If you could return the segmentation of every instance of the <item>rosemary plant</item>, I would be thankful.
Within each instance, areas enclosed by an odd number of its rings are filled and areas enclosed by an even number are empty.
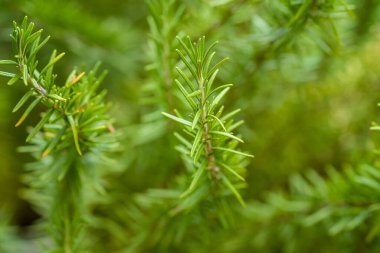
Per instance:
[[[184,10],[183,6],[177,7],[175,0],[167,1],[161,1],[149,1],[148,6],[151,14],[148,18],[148,21],[151,38],[148,43],[150,55],[151,64],[147,66],[147,69],[152,70],[155,83],[153,86],[157,88],[156,91],[159,95],[161,102],[155,104],[164,104],[166,108],[171,108],[173,105],[172,82],[174,75],[175,58],[173,56],[173,51],[175,44],[174,38],[177,33],[177,26],[181,20]]]
[[[240,236],[244,237],[247,243],[251,237],[252,233],[256,233],[256,238],[267,240],[271,237],[276,237],[279,244],[285,245],[285,252],[291,252],[297,244],[302,244],[305,236],[312,240],[321,237],[321,232],[326,238],[326,248],[334,249],[335,244],[348,247],[346,252],[358,252],[358,249],[348,246],[364,243],[378,247],[377,239],[379,235],[379,217],[378,212],[380,207],[378,203],[379,195],[379,188],[378,181],[380,177],[380,169],[374,166],[363,164],[361,166],[345,168],[343,172],[331,167],[327,170],[328,178],[324,178],[314,171],[309,171],[303,175],[295,174],[289,182],[290,193],[270,192],[263,202],[251,201],[241,215],[250,223],[246,228],[242,228]],[[246,245],[241,247],[253,248],[259,251],[267,248],[274,251],[276,247],[260,245],[257,240],[250,245]],[[294,236],[294,245],[286,245],[289,236]],[[314,248],[306,244],[303,248],[308,248],[314,253]],[[252,227],[261,228],[252,232]]]
[[[380,53],[378,33],[380,16],[380,0],[283,0],[261,1],[233,0],[191,1],[167,0],[128,1],[115,0],[109,5],[102,1],[58,0],[0,1],[0,59],[12,59],[0,61],[0,81],[14,86],[0,92],[0,187],[0,252],[87,252],[96,253],[181,252],[185,253],[280,252],[289,253],[380,252],[379,164],[371,151],[374,146],[367,123],[376,117],[375,102],[379,100],[380,67],[377,63]],[[93,62],[100,58],[112,75],[108,80],[110,93],[118,107],[119,125],[123,126],[123,138],[115,133],[105,100],[105,91],[97,90],[105,75],[97,65],[92,69],[78,68],[64,78],[73,61]],[[26,20],[20,25],[16,24],[13,32],[14,58],[8,57],[7,22],[28,13],[53,35],[47,46],[68,52],[66,56],[55,51],[49,56],[44,45],[49,41]],[[19,167],[27,157],[13,154],[15,146],[25,141],[24,132],[10,129],[9,102],[16,97],[20,102],[13,108],[20,120],[15,121],[17,128],[29,123],[27,144],[18,149],[34,157],[23,172]],[[218,71],[224,60],[215,64],[214,43],[209,48],[204,38],[194,42],[184,37],[185,33],[196,39],[205,33],[210,43],[220,39],[219,55],[230,55],[233,61]],[[116,163],[111,163],[107,153],[117,147],[116,138],[124,144]],[[16,197],[20,188],[19,177],[23,184],[22,196],[30,202],[41,219],[36,220],[27,203]],[[12,219],[7,223],[2,210],[9,205]],[[250,165],[250,155],[241,150],[252,152],[257,157]],[[236,108],[244,108],[244,113],[238,115]]]
[[[152,0],[147,2],[150,14],[147,19],[149,27],[150,34],[147,47],[147,55],[149,63],[147,64],[146,69],[149,73],[149,77],[143,86],[139,97],[139,101],[143,106],[140,107],[144,109],[141,121],[136,130],[137,134],[133,134],[131,142],[138,144],[148,143],[159,138],[163,138],[163,142],[168,140],[162,137],[169,135],[171,128],[166,120],[162,119],[161,112],[174,107],[174,96],[172,90],[172,81],[175,75],[175,53],[173,53],[176,43],[175,36],[178,32],[177,26],[183,14],[184,9],[181,5],[178,9],[175,1]]]
[[[192,180],[187,190],[180,197],[185,198],[191,195],[196,198],[207,195],[211,186],[218,187],[223,184],[233,194],[243,206],[243,199],[238,191],[244,184],[245,162],[244,157],[254,157],[238,150],[237,145],[244,141],[232,132],[244,122],[242,121],[234,122],[232,118],[241,110],[238,109],[223,115],[224,109],[220,102],[232,86],[232,84],[226,84],[217,86],[214,84],[219,68],[228,58],[223,59],[212,66],[212,61],[215,54],[213,50],[217,43],[205,48],[205,38],[200,38],[198,42],[194,43],[187,36],[187,43],[178,37],[182,50],[176,50],[186,69],[176,68],[182,80],[175,80],[175,84],[182,95],[182,101],[189,111],[185,113],[175,111],[175,115],[162,112],[165,116],[183,125],[182,133],[174,133],[181,144],[176,148],[182,155],[187,164],[191,164]]]
[[[105,100],[106,91],[98,92],[97,89],[107,73],[97,74],[98,65],[87,74],[81,71],[73,70],[64,84],[60,86],[56,84],[56,76],[53,72],[53,67],[64,55],[53,51],[48,63],[40,68],[37,55],[38,51],[45,45],[49,38],[41,39],[42,30],[34,31],[34,25],[25,18],[20,27],[14,22],[14,30],[11,36],[14,42],[15,60],[2,60],[0,64],[14,66],[14,73],[8,72],[0,72],[2,76],[9,77],[8,85],[12,85],[21,79],[28,90],[12,110],[17,113],[22,107],[27,106],[16,125],[20,126],[38,105],[42,105],[47,109],[42,114],[40,121],[31,130],[27,138],[28,146],[20,147],[20,151],[29,153],[37,160],[28,165],[25,180],[29,188],[24,194],[36,207],[44,219],[52,237],[56,245],[48,252],[62,252],[66,253],[83,252],[82,246],[84,226],[89,213],[86,208],[91,201],[90,194],[85,195],[87,191],[95,191],[102,192],[99,165],[107,161],[105,154],[117,146],[115,139],[114,129],[108,111],[109,107]]]

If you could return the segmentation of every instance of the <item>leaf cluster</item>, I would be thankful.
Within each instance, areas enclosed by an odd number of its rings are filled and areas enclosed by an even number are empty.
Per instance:
[[[216,77],[220,67],[228,58],[223,59],[215,64],[211,64],[215,54],[213,50],[217,43],[205,48],[205,37],[201,38],[198,42],[194,44],[188,36],[186,42],[178,38],[183,49],[176,50],[185,68],[177,67],[181,81],[177,79],[174,81],[181,94],[181,101],[189,110],[183,114],[175,110],[175,115],[163,112],[164,116],[181,124],[182,132],[175,134],[180,143],[176,148],[181,154],[186,162],[191,165],[192,179],[188,189],[181,195],[182,199],[192,195],[191,203],[208,194],[210,185],[224,185],[244,206],[244,202],[237,189],[244,187],[244,178],[241,174],[245,172],[245,162],[242,158],[252,156],[242,152],[236,146],[244,141],[233,133],[244,121],[233,122],[233,117],[241,110],[237,110],[224,114],[224,107],[221,102],[233,84],[216,85]]]
[[[24,182],[31,187],[24,192],[24,196],[29,199],[43,217],[46,228],[50,232],[56,243],[56,247],[50,252],[81,252],[81,239],[86,218],[89,214],[85,206],[93,200],[89,194],[84,197],[87,190],[104,193],[100,177],[105,173],[99,170],[100,166],[110,165],[110,160],[105,155],[118,147],[112,120],[108,112],[109,106],[105,101],[106,92],[97,90],[106,75],[106,71],[98,75],[99,63],[87,74],[83,71],[73,70],[68,76],[63,85],[56,85],[56,76],[53,71],[54,65],[64,56],[53,50],[49,62],[40,68],[37,53],[47,42],[49,38],[41,39],[42,30],[34,32],[34,25],[25,18],[20,27],[15,22],[12,37],[14,41],[15,61],[11,60],[0,61],[1,64],[15,66],[15,73],[1,72],[1,74],[10,78],[8,85],[14,85],[18,80],[22,80],[28,90],[16,105],[13,111],[16,112],[26,105],[24,112],[15,126],[19,126],[38,105],[43,105],[46,109],[41,115],[41,119],[31,130],[26,140],[31,145],[19,147],[20,152],[28,152],[38,160],[27,165],[27,173],[24,177]]]
[[[54,50],[48,63],[41,68],[38,67],[37,52],[48,42],[49,36],[41,41],[41,36],[42,30],[33,33],[34,23],[28,23],[27,18],[25,18],[20,28],[14,22],[14,31],[12,35],[14,42],[14,47],[17,53],[15,56],[16,61],[5,60],[0,63],[5,64],[14,65],[16,69],[16,73],[3,72],[3,76],[7,76],[11,78],[7,84],[12,85],[21,79],[29,89],[14,107],[13,112],[19,111],[22,107],[28,105],[21,117],[15,125],[19,127],[22,123],[38,104],[44,105],[47,109],[38,123],[32,130],[27,138],[27,142],[31,141],[39,131],[45,128],[46,145],[41,151],[40,157],[44,157],[51,153],[52,150],[61,150],[75,145],[78,154],[82,156],[84,152],[106,149],[107,144],[95,146],[102,135],[113,131],[112,123],[107,113],[108,106],[104,101],[105,91],[98,93],[97,89],[105,77],[106,73],[97,74],[99,64],[86,75],[83,71],[79,73],[76,69],[71,72],[63,86],[58,86],[55,82],[57,76],[53,72],[54,65],[63,57],[64,53],[59,54]],[[67,142],[60,142],[63,138]]]

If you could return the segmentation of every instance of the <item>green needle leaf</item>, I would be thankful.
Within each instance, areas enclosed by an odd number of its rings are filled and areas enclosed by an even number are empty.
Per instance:
[[[194,85],[187,76],[180,68],[176,67],[176,68],[178,72],[185,81],[186,83],[192,91],[196,90],[195,86]]]
[[[203,147],[199,147],[200,144],[202,139],[203,133],[202,129],[200,128],[199,128],[196,136],[194,140],[190,154],[191,157],[193,157],[195,152],[197,149],[201,149]]]
[[[193,129],[191,130],[194,130],[199,120],[202,113],[202,110],[198,110],[195,116],[194,117],[191,128]]]
[[[179,140],[188,148],[191,149],[192,145],[192,144],[181,135],[179,133],[175,132],[174,134],[177,138]]]
[[[19,110],[25,103],[33,93],[33,91],[31,90],[29,91],[21,98],[12,111],[13,113]]]
[[[32,139],[41,129],[50,118],[54,112],[55,111],[51,109],[45,114],[39,122],[33,129],[28,136],[26,140],[26,142],[30,142]]]
[[[59,132],[55,135],[53,139],[48,142],[42,153],[41,157],[43,158],[49,155],[49,154],[58,143],[61,139],[61,138],[66,131],[66,128],[64,127],[62,127]]]
[[[15,83],[21,78],[21,74],[18,74],[16,75],[9,80],[7,84],[9,85],[13,85]]]
[[[235,196],[242,206],[245,207],[246,205],[243,199],[237,190],[225,175],[222,174],[222,180],[224,184],[228,187]]]
[[[195,173],[193,176],[193,179],[189,187],[180,197],[180,198],[184,198],[191,194],[194,189],[198,183],[205,169],[204,165],[203,167],[202,165]]]
[[[220,90],[221,90],[227,87],[231,87],[234,85],[232,84],[224,84],[226,85],[222,85],[216,88],[209,93],[208,96],[209,97],[213,94]]]
[[[209,79],[206,79],[206,94],[208,94],[207,98],[208,97],[213,93],[212,91],[210,94],[210,90],[218,73],[219,72],[218,68]]]
[[[26,86],[27,86],[28,78],[28,68],[24,63],[23,68],[23,81]]]
[[[197,106],[195,102],[193,100],[189,95],[185,88],[184,88],[180,82],[176,79],[175,82],[179,88],[181,92],[185,98],[189,103],[194,110],[198,107]]]
[[[229,119],[234,116],[241,111],[241,109],[237,109],[227,114],[220,119],[224,122],[225,122]]]
[[[34,108],[37,104],[41,101],[42,97],[39,97],[33,101],[29,106],[21,117],[16,124],[15,127],[17,127],[22,124],[22,123]]]
[[[209,73],[208,71],[208,75],[207,78],[208,78],[212,75],[213,75],[214,72],[218,70],[218,69],[222,64],[228,60],[230,59],[227,57],[223,59],[216,64],[210,71]]]
[[[234,175],[239,179],[244,182],[246,181],[245,179],[234,170],[231,167],[224,163],[220,162],[217,163],[219,164],[223,167],[228,171]]]
[[[42,75],[43,74],[52,66],[58,61],[66,54],[64,53],[62,53],[52,59],[43,69],[40,74]],[[54,56],[54,53],[53,54]]]
[[[226,132],[216,131],[210,131],[210,133],[220,135],[231,138],[238,141],[242,143],[243,143],[245,142],[241,139],[231,134]]]
[[[181,118],[179,118],[170,114],[163,112],[162,113],[163,115],[171,119],[180,123],[184,125],[189,126],[190,126],[191,128],[192,124],[191,122]]]
[[[189,57],[193,63],[194,64],[196,64],[196,59],[194,58],[192,53],[185,43],[184,43],[182,39],[181,39],[177,36],[176,38],[180,43],[182,47],[186,52],[186,53]]]
[[[253,158],[255,156],[248,154],[238,151],[228,148],[218,147],[213,147],[213,149],[218,150],[225,151],[233,153],[244,156]]]
[[[180,57],[183,62],[187,67],[192,74],[195,79],[197,78],[197,76],[196,72],[194,68],[188,61],[184,55],[183,55],[181,51],[177,49],[176,51]]]
[[[225,88],[220,94],[219,92],[219,94],[212,102],[210,106],[209,112],[212,112],[219,103],[224,96],[225,96],[228,91],[229,91],[230,87]]]
[[[82,153],[79,145],[79,141],[77,127],[73,117],[70,115],[68,116],[67,117],[69,122],[72,129],[73,136],[74,140],[75,146],[79,155],[82,156]]]
[[[0,60],[0,65],[17,65],[17,62],[10,60]]]
[[[189,99],[190,98],[194,96],[196,96],[202,93],[201,92],[200,90],[197,90],[189,94],[188,95]]]
[[[7,72],[1,71],[0,72],[0,76],[11,78],[12,78],[16,75],[15,74]]]
[[[227,130],[224,125],[222,121],[217,117],[213,115],[209,114],[211,115],[207,115],[215,119],[223,129],[226,133],[227,131]]]

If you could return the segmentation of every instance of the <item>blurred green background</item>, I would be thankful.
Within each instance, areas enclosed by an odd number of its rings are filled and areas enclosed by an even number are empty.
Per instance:
[[[243,194],[247,201],[262,200],[268,191],[287,189],[287,183],[291,175],[313,169],[324,175],[327,167],[343,168],[346,164],[355,165],[373,161],[375,144],[378,137],[369,131],[372,120],[379,122],[380,108],[376,107],[380,99],[380,3],[376,0],[317,0],[313,1],[289,0],[219,0],[185,0],[176,2],[176,6],[184,8],[184,13],[175,30],[181,35],[188,34],[194,39],[205,34],[209,43],[219,40],[218,55],[230,57],[230,61],[223,67],[220,76],[220,82],[236,84],[225,103],[229,109],[243,108],[239,117],[246,122],[240,131],[247,141],[243,148],[256,156],[248,167],[248,188]],[[49,56],[49,51],[55,48],[66,53],[63,63],[58,64],[56,70],[61,80],[69,73],[72,66],[91,65],[100,60],[103,68],[110,70],[103,87],[109,90],[108,98],[113,104],[113,112],[117,120],[116,127],[125,133],[124,150],[118,159],[122,167],[115,177],[110,178],[115,200],[128,201],[132,195],[154,187],[168,187],[174,175],[180,174],[183,166],[174,149],[174,140],[171,133],[164,133],[158,136],[149,136],[149,130],[143,133],[147,140],[140,143],[138,134],[145,115],[149,114],[151,108],[142,103],[145,84],[152,82],[151,74],[146,67],[151,61],[148,48],[149,28],[146,20],[149,13],[145,1],[127,0],[96,0],[90,1],[68,0],[0,0],[0,59],[9,59],[12,55],[10,36],[13,20],[20,22],[25,14],[49,35],[53,36],[47,48],[41,55],[42,61]],[[16,148],[24,143],[26,137],[25,126],[13,128],[18,116],[11,113],[13,107],[23,93],[22,85],[7,87],[4,79],[0,79],[0,143],[0,208],[4,208],[11,216],[11,223],[20,227],[23,234],[38,216],[20,195],[23,166],[30,158],[17,152]],[[311,2],[304,11],[299,11],[304,2]],[[29,121],[31,126],[38,119],[37,115]],[[269,252],[281,252],[270,248]]]

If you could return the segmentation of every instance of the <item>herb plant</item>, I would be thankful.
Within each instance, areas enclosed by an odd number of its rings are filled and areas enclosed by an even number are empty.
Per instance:
[[[171,0],[123,1],[86,1],[3,0],[0,10],[0,60],[0,95],[0,252],[124,253],[149,252],[221,253],[244,252],[378,252],[380,248],[379,185],[378,134],[378,112],[380,74],[379,57],[380,2],[372,0],[291,0],[256,1],[240,0],[185,1]],[[34,27],[44,27],[45,32]]]

